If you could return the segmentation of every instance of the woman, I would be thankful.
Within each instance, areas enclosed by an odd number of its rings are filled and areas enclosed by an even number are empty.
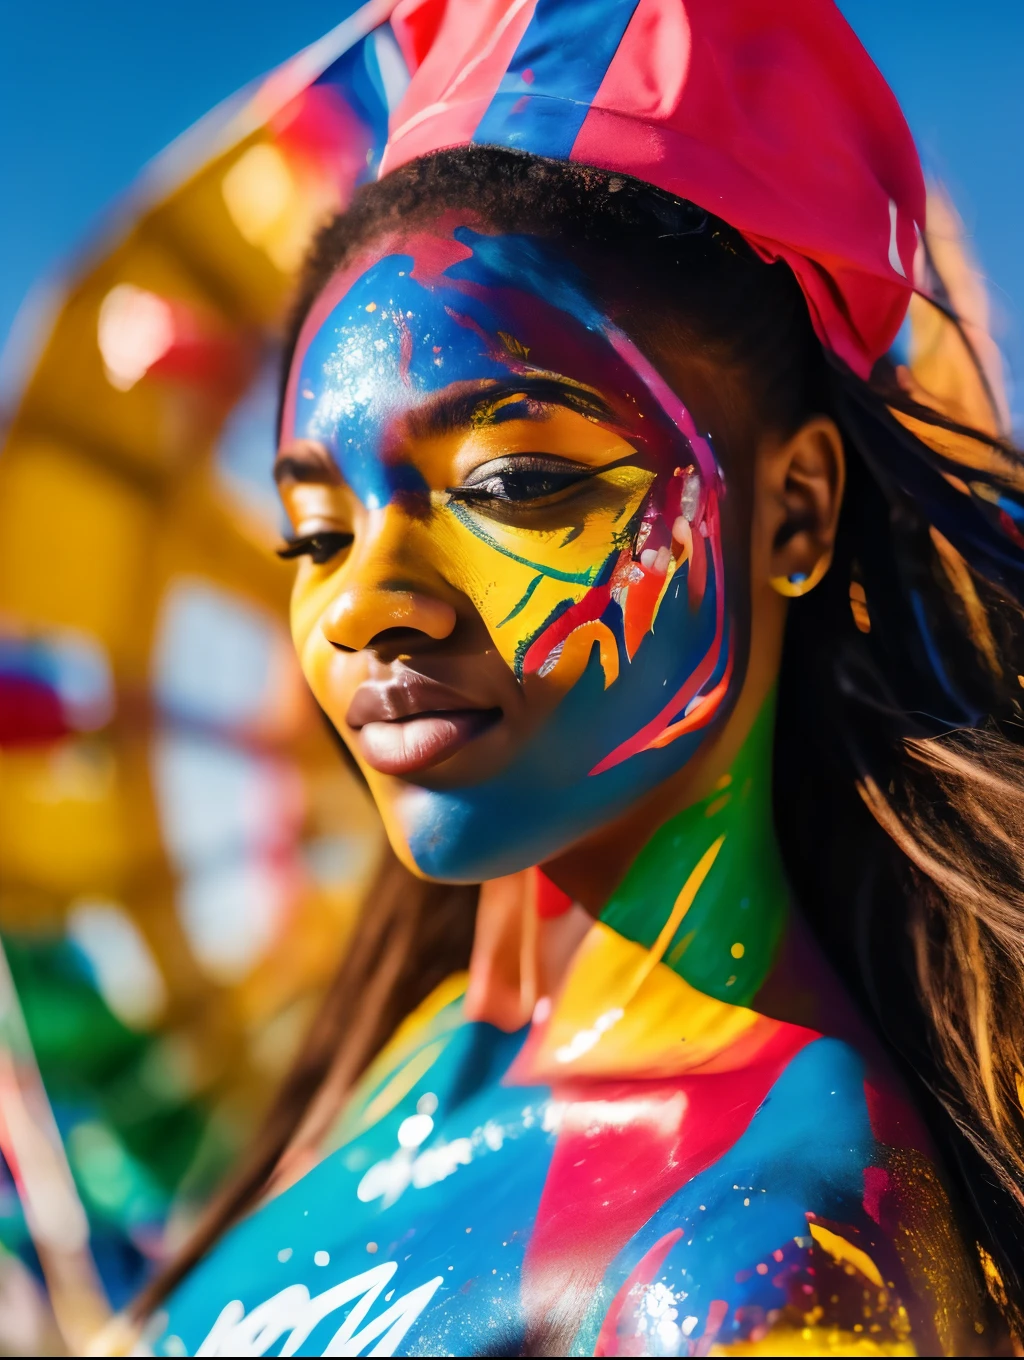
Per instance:
[[[1006,1354],[1023,1297],[1013,1261],[1022,1223],[1022,965],[1017,610],[1024,593],[1020,458],[993,430],[967,428],[962,412],[984,411],[984,370],[966,363],[961,410],[939,411],[887,356],[909,304],[914,263],[931,290],[920,169],[899,108],[829,0],[793,0],[782,19],[752,0],[493,0],[399,5],[391,20],[415,76],[393,123],[383,176],[320,236],[306,271],[287,357],[276,478],[292,528],[294,642],[313,693],[370,785],[396,857],[371,895],[353,949],[247,1167],[149,1298],[157,1354]]]

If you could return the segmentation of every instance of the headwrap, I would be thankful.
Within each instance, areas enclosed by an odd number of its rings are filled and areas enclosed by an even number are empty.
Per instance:
[[[803,289],[816,331],[826,347],[864,378],[892,343],[906,314],[913,287],[914,259],[925,211],[924,181],[914,143],[894,95],[831,0],[498,0],[398,0],[389,18],[412,79],[392,119],[380,173],[437,150],[473,144],[499,146],[630,175],[700,205],[737,228],[762,258],[787,261]]]

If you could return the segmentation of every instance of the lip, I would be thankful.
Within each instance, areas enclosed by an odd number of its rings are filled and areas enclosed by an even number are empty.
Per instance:
[[[386,680],[365,681],[355,692],[346,715],[346,724],[355,732],[362,757],[371,768],[382,774],[406,775],[438,765],[494,725],[501,718],[501,709],[473,703],[454,689],[411,670],[404,669]]]

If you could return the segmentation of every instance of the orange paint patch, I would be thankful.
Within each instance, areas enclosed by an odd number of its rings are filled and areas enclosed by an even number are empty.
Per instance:
[[[604,676],[604,689],[608,688],[618,677],[619,671],[618,648],[610,628],[600,620],[593,620],[577,627],[564,640],[560,656],[550,672],[567,689],[574,685],[586,669],[595,641],[599,648],[600,661]]]

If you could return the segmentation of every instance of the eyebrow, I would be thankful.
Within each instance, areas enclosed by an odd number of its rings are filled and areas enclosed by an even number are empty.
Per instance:
[[[329,453],[322,445],[310,440],[297,440],[283,447],[276,456],[273,468],[274,482],[279,485],[287,481],[332,485],[340,483],[341,479],[339,471]]]
[[[544,417],[540,407],[561,406],[596,421],[621,423],[603,397],[593,389],[562,376],[537,374],[512,380],[492,382],[484,387],[462,392],[443,392],[422,406],[410,412],[407,416],[409,432],[419,437],[443,435],[468,427],[490,427],[511,419],[539,420]]]
[[[543,418],[541,407],[560,406],[593,420],[621,424],[609,404],[593,389],[561,375],[539,374],[506,381],[496,381],[467,391],[443,392],[407,414],[409,433],[421,438],[447,434],[468,427],[491,427],[512,419],[538,420]],[[327,485],[341,485],[342,477],[331,455],[324,446],[312,440],[298,439],[282,447],[275,459],[272,475],[277,486],[287,482]]]

